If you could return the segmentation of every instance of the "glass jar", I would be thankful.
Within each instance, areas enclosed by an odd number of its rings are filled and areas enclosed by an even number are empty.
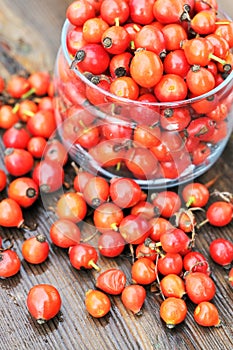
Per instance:
[[[56,103],[55,110],[59,134],[74,161],[81,167],[86,170],[104,177],[109,180],[114,177],[131,177],[144,189],[155,189],[172,187],[192,180],[207,171],[221,155],[229,139],[233,124],[232,108],[233,94],[233,71],[214,89],[203,95],[193,98],[171,103],[134,101],[114,95],[98,86],[100,79],[108,79],[87,74],[82,74],[77,68],[71,69],[72,59],[67,47],[67,33],[73,28],[67,19],[62,29],[61,44],[57,57],[54,75],[55,79]]]

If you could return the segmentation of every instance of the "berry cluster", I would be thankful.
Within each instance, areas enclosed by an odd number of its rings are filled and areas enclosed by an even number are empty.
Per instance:
[[[64,180],[64,171],[63,167],[68,160],[68,155],[64,146],[55,138],[56,126],[53,97],[53,84],[49,73],[42,71],[32,73],[28,77],[17,75],[11,76],[7,82],[0,76],[0,123],[2,144],[5,148],[3,156],[4,169],[0,169],[0,190],[1,194],[0,209],[0,226],[8,228],[16,227],[20,229],[32,231],[36,229],[36,224],[31,227],[26,225],[24,218],[24,211],[34,205],[42,193],[50,193],[61,187]],[[32,315],[37,319],[39,323],[43,323],[57,314],[61,306],[60,294],[55,287],[47,284],[34,285],[28,293],[27,305]],[[36,233],[23,241],[21,249],[21,253],[26,262],[33,264],[43,263],[48,257],[50,250],[50,246],[45,235]],[[0,237],[0,278],[8,278],[14,276],[20,271],[21,263],[18,253],[13,247],[14,243],[12,239],[8,237],[4,240]],[[43,308],[49,299],[49,308]]]
[[[80,163],[83,154],[87,159],[92,159],[97,163],[94,167],[106,169],[112,174],[123,174],[141,180],[178,179],[188,169],[192,170],[208,163],[209,156],[216,152],[221,142],[227,137],[230,127],[228,118],[232,104],[231,83],[222,89],[220,84],[231,75],[232,70],[233,22],[227,18],[220,19],[217,13],[218,5],[216,1],[168,0],[147,1],[107,0],[97,2],[89,0],[76,0],[67,8],[66,16],[70,24],[63,45],[63,52],[59,53],[57,63],[56,89],[58,93],[57,110],[63,122],[61,135],[64,140],[75,146],[74,153]],[[219,91],[211,93],[214,88],[219,88]],[[207,93],[207,97],[200,97]]]
[[[180,196],[176,191],[166,190],[150,194],[143,191],[136,181],[129,177],[113,177],[109,183],[105,178],[73,165],[75,174],[69,187],[65,181],[65,166],[70,166],[67,150],[56,136],[56,126],[53,85],[47,72],[35,72],[28,77],[12,76],[5,87],[4,79],[0,78],[1,105],[0,110],[0,127],[3,131],[2,141],[5,147],[4,160],[5,170],[0,170],[0,226],[9,228],[30,229],[24,222],[23,210],[35,205],[39,197],[43,199],[50,194],[60,195],[54,206],[50,208],[55,217],[47,238],[41,234],[32,235],[22,243],[21,252],[27,264],[41,264],[48,258],[52,244],[62,249],[67,249],[67,260],[74,269],[95,269],[97,274],[95,286],[86,293],[85,305],[88,312],[96,318],[105,316],[111,308],[111,295],[120,295],[124,307],[139,315],[149,289],[156,289],[161,297],[160,314],[166,325],[171,328],[185,320],[188,309],[184,296],[195,305],[194,320],[202,326],[218,326],[220,322],[218,311],[212,301],[216,293],[216,286],[206,257],[196,249],[197,232],[205,224],[222,227],[231,223],[233,215],[233,193],[213,191],[219,200],[209,204],[209,186],[197,182],[185,185]],[[229,50],[232,46],[232,22],[225,19],[221,23],[216,15],[217,5],[216,0],[200,1],[167,0],[159,1],[113,0],[93,1],[80,0],[73,2],[67,10],[67,17],[73,26],[67,34],[67,46],[73,60],[71,67],[67,67],[67,63],[61,55],[58,60],[59,78],[56,84],[61,97],[54,96],[63,120],[63,138],[81,146],[102,165],[112,167],[124,164],[136,178],[143,179],[157,176],[178,177],[180,169],[187,166],[184,156],[184,145],[192,157],[193,165],[201,164],[210,153],[210,144],[216,144],[226,136],[228,115],[233,97],[226,93],[221,96],[215,95],[187,106],[154,110],[147,114],[134,113],[121,115],[125,108],[116,113],[116,101],[111,97],[108,113],[114,112],[114,121],[101,124],[87,107],[106,102],[106,95],[95,88],[95,84],[116,96],[144,102],[171,102],[205,93],[221,83],[231,72],[232,55]],[[32,287],[28,294],[27,304],[30,314],[41,324],[54,317],[61,308],[61,298],[57,288],[48,284],[40,284]],[[209,247],[209,253],[213,261],[229,270],[229,285],[233,285],[233,242],[220,237],[213,240]],[[7,243],[0,237],[0,278],[10,278],[20,271],[21,263],[17,252],[12,249],[12,243]],[[114,258],[129,253],[132,262],[129,282],[124,271],[117,268],[108,269],[102,272],[98,261],[100,257]],[[85,85],[72,71],[76,67],[91,81],[90,85]],[[197,209],[205,210],[206,219],[200,223],[194,214]],[[123,123],[128,117],[134,124],[134,128]],[[90,237],[86,237],[85,224],[89,227],[88,231],[94,231]],[[179,164],[179,170],[174,165],[174,158]],[[96,245],[89,243],[97,236]],[[57,193],[64,185],[64,193]],[[205,82],[201,87],[200,76]]]
[[[188,184],[184,186],[181,197],[174,191],[165,191],[154,193],[149,197],[140,188],[134,180],[127,178],[114,178],[109,183],[104,179],[79,170],[75,167],[77,172],[73,183],[74,187],[78,192],[65,192],[59,199],[56,206],[56,214],[59,219],[53,225],[50,231],[50,237],[53,243],[61,247],[67,247],[71,265],[77,269],[95,269],[99,272],[100,268],[97,264],[99,254],[109,258],[113,258],[125,253],[126,246],[130,251],[132,256],[131,276],[132,284],[127,285],[126,275],[120,269],[108,269],[98,275],[96,281],[97,290],[91,289],[86,293],[86,307],[92,316],[101,317],[108,313],[111,307],[110,300],[107,295],[121,295],[121,299],[124,305],[134,313],[139,314],[146,297],[146,286],[157,285],[160,293],[164,299],[160,311],[161,317],[166,323],[168,327],[173,327],[184,320],[187,312],[187,304],[182,298],[186,295],[196,306],[193,318],[201,325],[208,326],[219,325],[218,309],[210,302],[216,291],[215,283],[210,276],[209,264],[205,256],[195,249],[196,230],[200,229],[207,222],[214,226],[222,227],[231,223],[233,214],[232,194],[215,192],[221,199],[209,205],[206,211],[206,219],[198,224],[193,212],[208,205],[210,193],[208,187],[200,183]],[[94,226],[98,233],[97,248],[85,242],[75,243],[68,247],[77,236],[76,232],[67,239],[67,229],[68,221],[73,221],[69,225],[76,224],[85,219],[89,206],[93,211],[92,219]],[[209,252],[213,260],[226,268],[230,268],[233,257],[233,246],[231,241],[221,238],[217,238],[210,243]]]
[[[170,102],[182,100],[191,95],[195,96],[203,94],[211,90],[222,81],[219,73],[231,71],[232,54],[229,52],[233,45],[233,23],[226,19],[220,21],[217,15],[217,4],[202,3],[202,7],[197,5],[197,2],[180,0],[176,1],[166,0],[143,2],[120,0],[103,0],[99,8],[94,8],[93,2],[85,0],[79,0],[74,2],[68,7],[66,15],[70,22],[74,27],[67,37],[67,43],[70,53],[75,55],[73,66],[78,65],[80,72],[89,72],[95,75],[106,74],[109,78],[109,91],[118,96],[137,100],[140,93],[140,88],[151,89],[150,93],[154,94],[156,100],[163,102]],[[180,58],[180,71],[177,72],[176,64]],[[77,41],[75,35],[77,31],[80,37]],[[80,48],[76,49],[78,40]]]
[[[180,195],[175,191],[167,190],[150,193],[144,192],[135,180],[126,177],[114,178],[109,182],[105,179],[80,168],[74,162],[70,164],[75,173],[69,186],[64,182],[65,166],[69,166],[69,158],[66,149],[55,136],[54,110],[52,101],[53,91],[48,74],[40,72],[32,74],[28,79],[17,76],[12,77],[2,92],[2,97],[5,101],[0,108],[0,120],[3,131],[2,141],[6,148],[4,159],[6,170],[0,170],[0,187],[3,198],[0,203],[0,226],[5,227],[15,227],[28,230],[23,217],[23,210],[33,205],[39,197],[44,198],[49,194],[55,194],[55,203],[51,214],[54,218],[47,238],[44,234],[33,234],[22,242],[21,253],[27,264],[41,264],[48,258],[51,248],[51,243],[62,249],[67,249],[68,262],[77,270],[84,269],[95,269],[97,274],[94,288],[87,291],[85,302],[87,311],[94,317],[102,317],[108,313],[111,308],[111,295],[120,295],[124,306],[135,314],[140,314],[149,289],[156,288],[161,298],[160,315],[168,327],[173,327],[185,319],[188,309],[184,296],[196,305],[194,316],[195,321],[202,326],[216,326],[220,324],[218,310],[211,301],[216,293],[216,289],[207,258],[195,248],[196,232],[207,222],[211,225],[221,227],[230,224],[233,214],[232,193],[215,191],[212,193],[220,199],[209,205],[209,188],[214,182],[205,185],[198,182],[184,185]],[[32,287],[28,293],[27,304],[30,313],[41,324],[55,316],[61,308],[61,298],[57,288],[48,284],[40,284]],[[225,238],[216,238],[210,244],[209,253],[214,262],[229,270],[229,283],[232,284],[233,243]],[[19,256],[10,243],[0,239],[0,278],[8,278],[17,274],[21,266]],[[131,280],[127,281],[126,274],[118,268],[106,269],[102,272],[98,262],[100,257],[114,258],[123,254],[130,255],[131,261]],[[35,76],[44,83],[42,77],[47,77],[47,88],[41,94],[35,91],[32,84],[25,86]],[[194,214],[195,210],[206,208],[206,220],[199,222]],[[64,191],[58,192],[64,184]],[[44,307],[48,299],[50,304]],[[8,108],[8,114],[4,111]]]

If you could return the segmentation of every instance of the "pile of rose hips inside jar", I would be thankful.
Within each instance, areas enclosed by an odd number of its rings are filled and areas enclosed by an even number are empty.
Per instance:
[[[58,84],[58,91],[67,103],[66,109],[61,103],[61,115],[67,120],[65,124],[69,131],[75,118],[69,118],[80,106],[85,109],[86,102],[93,106],[119,101],[101,93],[95,86],[114,95],[144,104],[159,102],[165,103],[184,101],[207,93],[222,83],[232,71],[233,23],[227,19],[219,19],[217,12],[218,6],[216,0],[205,1],[183,0],[152,0],[148,1],[106,0],[101,1],[80,0],[72,2],[65,14],[71,25],[66,38],[67,48],[72,60],[71,67],[66,67],[65,63],[59,60],[60,80]],[[98,127],[98,121],[87,118],[87,122],[84,126],[79,124],[79,119],[77,115],[77,131],[75,142],[83,147],[94,160],[104,168],[111,169],[121,161],[121,167],[125,166],[128,173],[138,179],[177,178],[186,170],[190,162],[195,167],[205,164],[206,160],[227,135],[228,123],[227,119],[232,102],[232,94],[227,93],[223,96],[212,95],[207,98],[175,108],[154,107],[155,113],[147,119],[143,112],[139,112],[130,105],[126,116],[117,113],[113,116],[119,120],[117,125],[106,118],[104,128]],[[70,68],[79,70],[93,83],[92,87],[78,79]],[[134,147],[114,147],[116,140],[124,144],[125,139],[131,140]],[[78,136],[85,133],[85,140]],[[139,165],[145,163],[142,171]],[[184,157],[185,151],[189,157]]]
[[[67,44],[70,54],[74,56],[73,66],[77,63],[80,72],[89,72],[95,75],[107,74],[110,79],[109,91],[118,96],[137,100],[140,93],[140,88],[153,89],[149,91],[154,97],[154,101],[167,102],[177,101],[186,99],[187,95],[196,96],[206,93],[224,80],[222,74],[231,72],[232,54],[230,50],[233,46],[233,24],[229,19],[220,20],[217,16],[218,3],[214,0],[208,2],[188,0],[164,0],[150,1],[146,3],[142,2],[121,0],[104,0],[99,2],[83,0],[76,0],[68,8],[66,14],[67,18],[74,27],[67,37]],[[190,40],[190,35],[194,36]]]
[[[67,250],[69,262],[76,269],[97,269],[96,288],[87,291],[85,302],[87,311],[94,317],[104,317],[112,307],[109,295],[120,295],[123,305],[135,314],[140,314],[147,292],[147,287],[157,288],[163,300],[160,307],[160,315],[168,327],[173,327],[184,320],[188,310],[184,295],[196,305],[194,316],[195,321],[202,326],[216,326],[220,324],[218,310],[211,301],[216,293],[215,283],[211,277],[207,258],[195,248],[196,231],[207,222],[213,226],[222,227],[231,223],[233,214],[233,194],[226,192],[212,191],[218,199],[209,205],[209,186],[214,183],[202,184],[197,182],[184,185],[180,196],[176,191],[166,190],[150,194],[143,191],[132,178],[113,178],[109,183],[102,177],[88,172],[71,163],[75,173],[69,189],[64,181],[64,167],[69,161],[66,149],[56,137],[56,126],[53,105],[53,85],[47,72],[35,72],[27,78],[20,76],[12,76],[5,87],[4,79],[0,79],[1,92],[0,125],[2,132],[2,142],[5,147],[4,160],[5,169],[0,169],[0,189],[1,193],[0,210],[0,227],[29,229],[24,221],[23,211],[33,205],[39,196],[54,193],[64,186],[64,190],[56,202],[54,209],[56,218],[50,228],[49,238],[42,234],[32,235],[23,241],[21,251],[23,257],[28,264],[42,264],[47,258],[50,251],[50,243]],[[27,307],[32,316],[41,324],[52,318],[59,312],[62,300],[58,290],[51,284],[37,284],[30,289],[27,299]],[[233,243],[229,240],[220,237],[213,240],[209,247],[209,253],[214,262],[229,269],[229,288],[233,283],[233,269],[231,265],[233,258]],[[12,247],[12,242],[0,238],[0,278],[10,278],[19,272],[21,264],[18,254]],[[113,258],[121,255],[126,248],[132,256],[131,281],[127,281],[125,273],[120,268],[111,268],[100,271],[98,264],[99,256]],[[88,222],[98,236],[97,246],[92,245],[82,237],[82,222]],[[194,214],[197,209],[205,211],[206,219],[198,224]]]

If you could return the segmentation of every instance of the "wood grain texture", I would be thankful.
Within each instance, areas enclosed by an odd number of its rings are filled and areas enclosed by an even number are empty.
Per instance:
[[[159,306],[162,300],[159,296],[147,289],[147,296],[141,317],[135,316],[124,308],[119,297],[111,297],[112,307],[110,313],[102,319],[93,319],[86,311],[84,305],[85,292],[90,288],[94,288],[95,284],[96,272],[90,271],[78,271],[71,267],[68,259],[67,250],[60,249],[52,244],[50,255],[46,262],[37,266],[31,265],[22,259],[21,248],[24,239],[28,237],[33,233],[14,229],[4,229],[0,227],[0,234],[3,238],[12,237],[15,243],[14,248],[18,253],[22,262],[21,272],[14,277],[1,281],[0,298],[0,348],[4,350],[61,349],[95,350],[99,349],[134,350],[210,350],[228,350],[233,348],[233,334],[232,289],[227,282],[227,272],[222,268],[211,261],[208,252],[208,245],[215,238],[220,236],[233,240],[233,223],[222,229],[214,228],[209,225],[202,227],[196,240],[197,249],[208,257],[213,278],[217,287],[217,292],[213,301],[219,310],[223,325],[219,328],[203,328],[194,323],[192,314],[196,306],[188,301],[188,315],[184,323],[171,330],[166,328],[159,315]],[[30,72],[39,69],[48,69],[52,71],[56,53],[60,43],[60,33],[67,6],[71,1],[45,0],[0,0],[0,40],[8,54],[15,59]],[[26,307],[26,299],[29,289],[34,285],[39,283],[50,283],[57,287],[61,295],[62,301],[61,312],[52,320],[40,327],[29,314]],[[209,171],[197,180],[204,183],[219,175],[216,187],[221,191],[232,191],[233,138],[232,137],[221,157]],[[51,224],[55,219],[54,213],[45,208],[56,200],[59,193],[55,196],[44,197],[30,209],[24,210],[25,221],[29,224],[33,222],[38,222],[38,232],[43,233],[49,238],[49,229]],[[131,282],[130,272],[131,260],[127,250],[122,256],[113,260],[101,258],[99,264],[103,271],[110,267],[120,267],[127,275],[127,284]],[[7,77],[12,68],[0,63],[1,74]],[[93,230],[91,226],[86,225],[82,231],[82,238],[89,236]],[[74,170],[67,166],[66,180],[71,181],[74,176]],[[3,152],[3,145],[1,145],[0,159],[2,168]],[[231,5],[231,1],[220,1],[220,4]],[[198,220],[204,219],[203,213],[198,213]],[[96,244],[97,236],[89,243]],[[1,196],[7,196],[4,191]]]

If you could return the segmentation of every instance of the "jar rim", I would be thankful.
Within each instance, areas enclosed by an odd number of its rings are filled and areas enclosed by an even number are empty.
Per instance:
[[[139,101],[117,96],[95,85],[95,89],[101,93],[112,99],[116,100],[118,102],[134,104],[136,106],[141,105],[139,106],[162,107],[172,107],[176,108],[179,107],[206,99],[222,91],[233,79],[233,68],[231,72],[227,77],[222,83],[218,85],[213,89],[204,94],[198,96],[183,100],[170,102],[151,102]],[[72,62],[68,49],[67,44],[67,34],[70,29],[75,27],[70,23],[68,19],[66,19],[63,25],[61,35],[61,45],[63,53],[68,64],[70,66]],[[93,88],[93,83],[83,74],[75,67],[73,70],[77,76],[79,78],[86,84]],[[227,16],[225,15],[225,18],[232,20]]]

